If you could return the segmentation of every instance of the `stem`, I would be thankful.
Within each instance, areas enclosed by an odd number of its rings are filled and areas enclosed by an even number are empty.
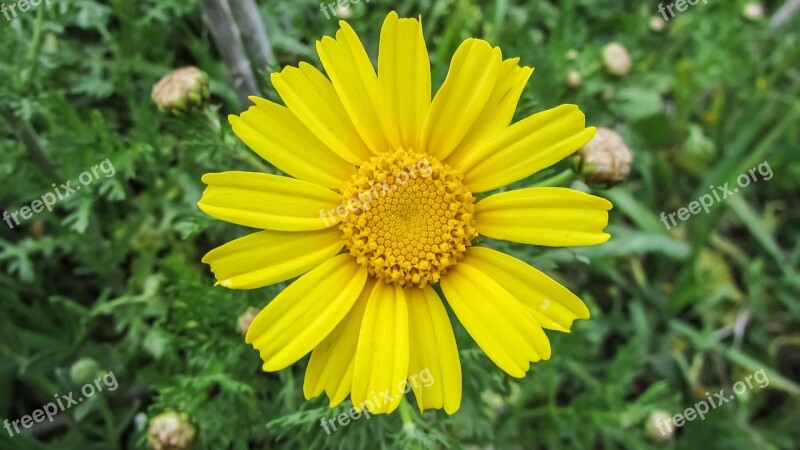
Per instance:
[[[276,172],[269,166],[247,149],[244,149],[229,132],[227,129],[223,129],[219,118],[216,109],[206,106],[203,110],[203,114],[209,126],[218,133],[218,136],[226,147],[232,147],[236,149],[237,155],[240,159],[247,163],[255,169],[261,172],[274,174]]]
[[[236,145],[237,152],[239,153],[239,157],[245,162],[251,165],[251,166],[259,171],[270,174],[275,174],[275,170],[265,164],[251,152],[249,150],[243,149],[240,145]]]
[[[31,159],[41,168],[43,172],[54,180],[59,178],[52,162],[49,156],[41,145],[38,136],[32,126],[26,122],[18,121],[12,112],[5,110],[0,110],[0,114],[7,124],[9,128],[15,132],[25,147]]]
[[[404,395],[399,406],[399,411],[403,425],[404,431],[414,426],[413,419],[413,414],[411,408]]]
[[[42,41],[42,34],[44,15],[44,8],[38,8],[36,20],[34,24],[34,28],[31,46],[26,58],[26,67],[22,73],[22,77],[20,85],[20,92],[25,92],[34,76],[38,67],[37,61],[41,47]]]
[[[771,17],[769,29],[771,33],[781,28],[791,20],[794,15],[800,11],[800,0],[789,0]]]
[[[562,172],[557,174],[538,183],[532,185],[532,187],[555,187],[564,186],[575,178],[574,173],[571,169],[567,169]]]
[[[249,54],[257,70],[264,70],[275,62],[273,50],[265,29],[261,14],[254,0],[235,0],[229,3],[234,16],[238,24],[245,47]]]
[[[259,92],[249,59],[247,57],[238,27],[235,21],[227,0],[201,0],[202,15],[207,26],[210,30],[218,50],[233,78],[233,85],[238,94],[242,104],[246,104],[248,96]]]

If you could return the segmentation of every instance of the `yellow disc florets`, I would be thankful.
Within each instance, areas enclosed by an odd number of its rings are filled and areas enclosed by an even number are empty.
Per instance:
[[[349,252],[376,278],[402,286],[406,285],[423,286],[438,282],[441,276],[461,259],[466,249],[477,235],[474,216],[474,196],[462,185],[462,176],[459,172],[427,155],[399,150],[394,153],[373,157],[362,165],[342,189],[343,204],[349,208],[340,225]]]

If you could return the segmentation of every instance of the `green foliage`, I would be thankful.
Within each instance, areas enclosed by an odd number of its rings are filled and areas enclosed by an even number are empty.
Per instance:
[[[236,322],[247,307],[264,307],[287,283],[249,292],[213,287],[213,276],[200,261],[205,252],[247,231],[206,217],[197,208],[204,173],[231,170],[275,170],[256,158],[231,133],[224,117],[242,110],[227,72],[204,27],[197,1],[53,0],[0,25],[0,204],[5,211],[16,211],[108,158],[115,175],[103,176],[12,230],[0,224],[0,417],[16,420],[68,392],[81,390],[70,374],[76,361],[94,360],[102,372],[114,372],[120,389],[105,391],[14,438],[0,429],[0,449],[97,449],[146,447],[144,420],[169,410],[185,412],[197,427],[197,449],[304,448],[795,448],[800,440],[800,342],[800,265],[797,143],[800,139],[799,27],[770,34],[766,22],[749,22],[741,17],[742,1],[701,3],[669,21],[661,34],[648,29],[649,16],[658,15],[655,2],[575,0],[548,2],[453,0],[370,1],[353,4],[351,21],[374,59],[383,18],[391,8],[408,17],[422,16],[436,88],[444,79],[451,56],[463,38],[482,37],[536,70],[518,108],[517,119],[562,103],[580,104],[590,124],[618,129],[636,156],[631,181],[599,194],[613,201],[610,243],[593,248],[545,249],[487,240],[482,243],[510,253],[552,274],[584,299],[592,312],[592,320],[577,322],[569,335],[550,333],[554,356],[519,380],[506,376],[487,359],[453,316],[463,369],[464,397],[459,413],[417,412],[412,394],[396,414],[361,419],[328,435],[319,422],[350,410],[349,402],[331,410],[324,399],[303,400],[302,387],[306,360],[278,373],[261,373],[259,355],[244,343]],[[312,0],[274,0],[259,5],[280,66],[306,61],[319,66],[313,42],[338,28]],[[193,64],[211,74],[212,104],[205,111],[178,118],[164,118],[149,99],[151,86],[170,69]],[[771,385],[752,391],[682,427],[670,442],[659,444],[645,433],[645,422],[654,410],[675,414],[763,367]],[[775,177],[757,183],[669,231],[658,216],[675,210],[768,160]],[[600,49],[612,40],[627,46],[634,62],[632,72],[621,78],[604,73]],[[512,187],[540,183],[568,167],[564,162]],[[572,90],[563,83],[569,69],[581,72],[583,85]],[[261,76],[262,97],[277,98],[266,76]]]

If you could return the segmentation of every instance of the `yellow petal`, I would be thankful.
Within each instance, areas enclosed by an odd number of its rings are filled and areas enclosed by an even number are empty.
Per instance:
[[[230,115],[229,119],[234,133],[257,154],[284,172],[294,177],[330,188],[339,189],[345,180],[355,173],[355,167],[334,153],[317,138],[310,131],[294,114],[285,107],[261,98],[251,97],[255,104],[240,116]]]
[[[396,149],[419,150],[422,128],[431,103],[431,86],[430,63],[420,22],[413,19],[398,19],[397,12],[390,12],[385,21],[381,32],[378,70],[378,75],[383,125],[391,145]]]
[[[510,375],[519,378],[523,377],[529,368],[530,363],[550,358],[551,351],[548,338],[528,310],[497,282],[476,268],[463,264],[459,264],[442,278],[441,286],[445,296],[459,320],[480,347],[495,364]]]
[[[485,41],[477,39],[467,39],[459,47],[453,57],[449,71],[444,83],[433,100],[423,129],[421,142],[422,150],[442,161],[454,151],[476,123],[490,98],[501,70],[502,62],[502,55],[499,48],[493,48]]]
[[[350,393],[353,377],[354,364],[359,334],[368,299],[373,289],[375,282],[369,278],[359,298],[346,317],[313,351],[305,374],[304,385],[304,395],[307,400],[326,392],[330,400],[330,407],[334,407],[341,403]]]
[[[351,398],[355,408],[359,411],[365,408],[374,414],[389,413],[396,409],[403,397],[404,384],[408,374],[409,360],[408,312],[404,292],[400,286],[378,282],[370,295],[359,336],[355,359],[355,365]]]
[[[270,75],[273,85],[287,106],[306,127],[339,156],[351,164],[358,165],[370,157],[372,153],[362,139],[347,114],[342,103],[330,82],[321,72],[309,64],[301,62],[298,68],[288,66],[281,72]]]
[[[246,336],[246,341],[259,351],[262,359],[264,371],[277,371],[289,366],[311,351],[336,327],[351,309],[358,298],[366,282],[367,271],[362,267],[348,254],[343,254],[330,259],[301,277],[285,289],[260,312],[253,321]]]
[[[449,415],[459,410],[462,393],[462,380],[461,369],[456,341],[450,321],[440,298],[430,285],[424,288],[409,288],[405,290],[408,306],[410,355],[408,376],[411,387],[415,394],[420,411],[427,408],[444,408]]]
[[[340,21],[340,28],[336,35],[336,39],[327,36],[317,43],[316,48],[323,65],[344,107],[363,140],[376,155],[391,150],[382,128],[380,116],[378,80],[373,66],[362,44],[355,32],[346,22]]]
[[[527,244],[547,246],[581,246],[601,244],[611,237],[602,230],[608,225],[608,212],[613,206],[608,200],[568,188],[527,188],[493,195],[479,202],[475,208],[476,227],[479,233],[492,238]]]
[[[284,231],[303,231],[324,229],[335,224],[338,220],[327,214],[331,209],[335,209],[341,201],[338,194],[321,186],[304,181],[270,174],[231,171],[222,173],[210,173],[203,176],[202,181],[208,186],[198,204],[200,209],[213,217],[236,224],[257,228]]]
[[[520,97],[533,71],[531,67],[522,67],[518,65],[519,57],[503,61],[497,83],[495,85],[489,99],[479,117],[475,123],[453,153],[447,157],[446,162],[454,167],[459,168],[459,163],[466,157],[478,146],[487,140],[495,136],[508,127],[512,120]]]
[[[485,192],[525,178],[556,163],[580,148],[594,136],[595,128],[585,128],[585,116],[575,105],[563,105],[556,108],[539,113],[518,122],[477,147],[460,163],[460,168],[464,174],[464,181],[472,192]]]
[[[474,267],[496,281],[525,306],[542,328],[569,332],[574,319],[588,319],[590,315],[588,310],[582,301],[565,287],[538,270],[524,262],[514,257],[492,249],[481,247],[470,247],[465,257],[460,263]]]
[[[292,232],[265,230],[229,242],[211,251],[204,256],[202,262],[210,265],[220,285],[234,289],[252,289],[269,285],[301,275],[336,255],[343,246],[340,230],[336,226],[324,230],[303,232]]]

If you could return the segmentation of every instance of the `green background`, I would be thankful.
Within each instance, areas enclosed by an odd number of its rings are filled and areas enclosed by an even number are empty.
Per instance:
[[[0,208],[13,212],[108,157],[116,170],[15,229],[0,225],[0,419],[17,419],[83,384],[72,369],[77,361],[94,366],[90,373],[113,372],[120,385],[58,415],[56,421],[11,438],[0,428],[1,449],[110,449],[146,447],[146,420],[170,409],[185,412],[197,428],[196,449],[331,448],[614,448],[791,449],[800,443],[800,290],[799,261],[800,31],[797,18],[779,31],[770,31],[769,18],[783,2],[765,2],[766,19],[754,22],[742,16],[743,1],[698,3],[655,32],[648,27],[658,2],[568,0],[564,1],[374,0],[353,5],[351,22],[374,59],[382,20],[392,8],[404,17],[422,16],[435,89],[441,84],[453,53],[463,38],[481,37],[536,69],[517,109],[517,119],[565,103],[579,104],[591,125],[614,128],[636,155],[630,181],[609,190],[594,190],[614,203],[608,244],[589,248],[547,249],[495,241],[485,242],[546,270],[585,300],[593,316],[575,323],[570,335],[551,333],[553,358],[533,366],[526,379],[511,379],[490,362],[455,320],[465,389],[461,409],[451,417],[440,411],[364,418],[328,436],[318,421],[349,409],[349,400],[332,412],[324,399],[303,400],[302,380],[307,358],[280,373],[263,374],[257,352],[245,345],[236,320],[248,306],[262,307],[288,283],[247,292],[213,287],[213,274],[199,261],[205,252],[248,231],[204,216],[195,206],[203,190],[201,174],[229,170],[270,170],[232,136],[225,116],[244,110],[194,0],[52,0],[9,22],[0,17]],[[277,100],[267,73],[304,60],[319,66],[313,42],[337,29],[312,0],[258,2],[277,60],[275,67],[257,67],[261,96]],[[172,119],[160,113],[149,98],[152,85],[171,69],[196,64],[210,75],[212,95],[207,110]],[[658,442],[646,429],[654,410],[674,414],[762,368],[769,377],[769,387],[751,390],[683,427],[667,442]],[[774,170],[774,178],[756,183],[669,231],[658,221],[660,212],[672,212],[764,161]],[[611,76],[602,68],[602,47],[613,40],[625,45],[633,58],[633,69],[624,77]],[[566,161],[512,187],[529,186],[565,170]],[[564,85],[569,70],[580,71],[584,83],[575,90]]]

